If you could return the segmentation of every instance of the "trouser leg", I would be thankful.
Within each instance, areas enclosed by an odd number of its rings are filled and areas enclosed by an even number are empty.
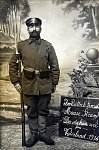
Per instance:
[[[29,96],[30,99],[27,99],[31,101],[29,102],[32,103],[30,106],[28,102],[27,112],[29,124],[29,127],[32,134],[31,133],[32,137],[29,138],[26,144],[27,147],[30,147],[34,145],[38,140],[38,137],[39,137],[39,141],[40,140],[44,142],[49,145],[53,145],[54,143],[54,142],[46,133],[46,118],[49,112],[48,105],[50,102],[51,98],[51,94],[47,95],[43,95],[35,96]],[[39,131],[39,136],[38,136],[38,133],[37,131]]]
[[[50,102],[51,98],[51,94],[46,94],[48,95],[40,95],[38,101],[38,129],[40,133],[42,133],[46,132],[46,120],[47,116],[49,113],[48,105]]]
[[[51,95],[50,94],[48,95],[44,95],[40,96],[39,100],[38,101],[38,124],[39,136],[39,140],[44,142],[49,145],[54,145],[54,143],[53,139],[51,139],[49,135],[46,133],[46,128],[47,130],[46,125],[46,120],[47,116],[49,113],[48,104],[49,104],[51,99]]]
[[[24,99],[25,103],[27,106],[27,110],[28,120],[29,128],[31,133],[29,138],[26,143],[26,147],[31,147],[35,145],[36,143],[37,141],[38,143],[38,122],[37,107],[37,101],[35,96],[24,95]]]
[[[38,95],[34,96],[36,95],[24,95],[24,99],[25,103],[27,106],[27,110],[28,120],[30,132],[32,132],[32,133],[37,131],[38,129],[40,133],[41,132],[47,131],[46,130],[46,118],[49,113],[48,105],[49,105],[51,98],[51,94],[45,94],[47,95],[42,95],[36,96]]]
[[[46,126],[46,116],[44,116],[38,115],[38,129],[40,133],[42,133],[46,132],[47,127]]]
[[[32,111],[33,111],[33,107],[32,106],[28,106],[27,108],[28,120],[29,128],[31,133],[33,134],[37,134],[38,132],[38,116],[36,112],[35,113],[31,115]]]
[[[37,101],[36,96],[30,95],[24,95],[24,99],[25,103],[27,106],[27,110],[28,120],[29,128],[31,133],[34,134],[38,132],[38,116],[37,105]]]

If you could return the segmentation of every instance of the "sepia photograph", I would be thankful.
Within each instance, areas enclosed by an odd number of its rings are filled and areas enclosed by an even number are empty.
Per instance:
[[[78,150],[99,150],[99,0],[0,0],[0,150]]]

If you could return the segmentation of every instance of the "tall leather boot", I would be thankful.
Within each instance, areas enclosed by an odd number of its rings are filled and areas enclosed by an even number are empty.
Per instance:
[[[35,145],[36,143],[37,141],[38,143],[38,130],[37,117],[35,118],[29,118],[28,116],[28,120],[30,132],[31,133],[29,138],[26,143],[26,147],[31,147]]]
[[[39,115],[38,118],[38,122],[39,136],[39,140],[43,142],[48,145],[54,145],[54,142],[48,134],[47,136],[46,129],[47,131],[46,124],[46,116],[43,116]]]

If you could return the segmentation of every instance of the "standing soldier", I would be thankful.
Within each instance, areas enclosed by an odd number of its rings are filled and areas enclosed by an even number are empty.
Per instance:
[[[50,103],[51,97],[51,93],[55,92],[56,86],[58,84],[60,71],[58,62],[56,54],[54,49],[52,45],[48,42],[40,37],[42,20],[38,18],[30,18],[26,21],[27,29],[29,34],[29,38],[24,41],[20,42],[18,45],[18,51],[20,54],[21,59],[23,67],[23,69],[21,79],[21,86],[20,84],[18,76],[18,64],[16,63],[17,59],[15,54],[14,52],[10,61],[9,67],[9,71],[10,77],[12,83],[18,92],[23,93],[23,99],[25,103],[27,106],[27,111],[29,127],[31,134],[31,135],[27,142],[26,141],[26,146],[29,147],[33,146],[38,140],[42,141],[49,145],[53,145],[54,141],[47,135],[46,130],[46,118],[49,112],[48,105]]]

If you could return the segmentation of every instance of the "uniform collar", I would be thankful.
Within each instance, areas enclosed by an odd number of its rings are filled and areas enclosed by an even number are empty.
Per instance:
[[[29,37],[29,44],[33,43],[32,42],[36,44],[39,44],[40,46],[41,42],[41,38],[40,37],[37,39],[36,39]]]

